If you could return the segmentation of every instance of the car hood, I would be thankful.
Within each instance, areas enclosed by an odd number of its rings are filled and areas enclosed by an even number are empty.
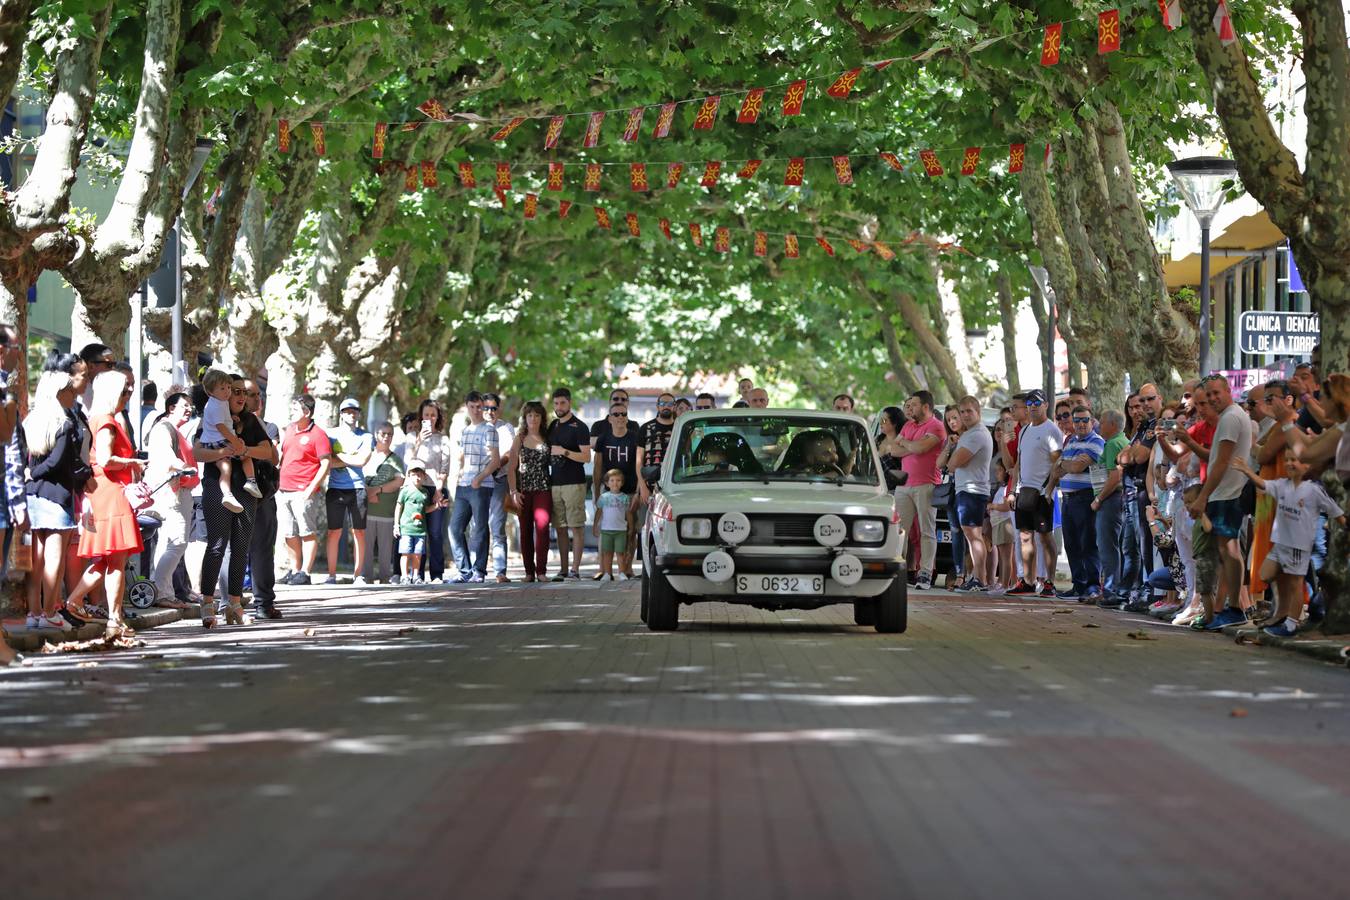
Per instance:
[[[877,485],[837,485],[825,483],[794,484],[753,482],[722,483],[694,486],[679,486],[663,492],[678,515],[738,511],[751,514],[833,513],[843,515],[872,515],[890,517],[893,499]]]

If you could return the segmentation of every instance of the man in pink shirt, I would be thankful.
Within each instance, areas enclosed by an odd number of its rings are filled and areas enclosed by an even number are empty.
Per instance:
[[[892,443],[891,455],[901,459],[901,469],[907,476],[905,484],[896,490],[897,506],[901,522],[907,527],[917,516],[920,532],[920,566],[916,584],[919,589],[931,589],[936,552],[936,515],[931,502],[935,486],[942,481],[936,463],[946,436],[945,426],[933,413],[934,401],[930,392],[922,390],[915,393],[905,402],[904,411],[909,420],[902,426],[899,437]]]

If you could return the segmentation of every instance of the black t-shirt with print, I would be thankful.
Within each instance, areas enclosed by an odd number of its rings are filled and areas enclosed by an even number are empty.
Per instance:
[[[1156,443],[1156,420],[1150,419],[1141,424],[1132,439],[1131,446],[1143,446],[1152,451]],[[1128,481],[1138,488],[1142,489],[1145,483],[1149,462],[1126,464],[1123,469],[1123,474]],[[1154,432],[1154,436],[1149,438],[1149,432]]]
[[[546,436],[551,446],[558,445],[569,451],[575,452],[589,446],[590,431],[587,425],[574,415],[565,421],[555,419],[550,423]],[[582,463],[565,456],[550,456],[551,485],[557,486],[587,483],[585,468]]]
[[[628,428],[623,436],[616,436],[611,431],[600,436],[595,443],[593,464],[601,473],[601,489],[605,491],[608,487],[603,474],[611,469],[619,469],[624,475],[622,493],[631,494],[637,491],[636,453],[639,441],[639,437],[635,429]]]
[[[662,463],[671,439],[674,422],[663,423],[657,418],[644,423],[640,430],[639,439],[644,451],[644,466],[656,466]]]

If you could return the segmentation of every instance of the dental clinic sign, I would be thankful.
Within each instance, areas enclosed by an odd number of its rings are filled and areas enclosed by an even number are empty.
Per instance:
[[[1241,313],[1238,322],[1238,340],[1242,353],[1274,356],[1307,356],[1320,341],[1319,316],[1313,313],[1250,310]]]

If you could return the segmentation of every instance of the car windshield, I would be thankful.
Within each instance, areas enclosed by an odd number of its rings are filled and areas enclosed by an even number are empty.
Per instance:
[[[862,425],[848,420],[833,420],[785,414],[770,416],[732,416],[708,418],[683,429],[674,455],[672,476],[675,483],[714,481],[786,481],[878,484],[871,442]]]

